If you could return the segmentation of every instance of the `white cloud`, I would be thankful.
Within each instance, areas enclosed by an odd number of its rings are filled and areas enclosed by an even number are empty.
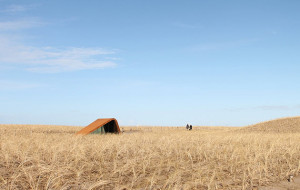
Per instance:
[[[55,73],[69,71],[83,70],[94,69],[101,69],[110,67],[114,67],[117,65],[116,64],[112,62],[100,61],[96,62],[84,61],[70,59],[66,58],[68,59],[62,59],[48,60],[44,62],[43,63],[42,61],[43,65],[32,67],[27,68],[26,70],[33,72],[46,73]]]
[[[9,6],[4,10],[0,12],[10,12],[8,13],[22,12],[28,10],[28,6],[20,5],[11,5]]]
[[[290,110],[299,109],[300,107],[300,105],[289,106],[287,105],[266,105],[264,106],[260,106],[256,107],[256,109],[265,110]]]
[[[0,31],[6,31],[17,30],[26,29],[34,27],[43,25],[43,23],[36,18],[25,18],[27,19],[22,19],[10,21],[4,21],[0,22]]]
[[[1,12],[5,13],[14,14],[27,11],[37,6],[37,4],[26,5],[16,4],[12,4],[1,10],[0,11]]]
[[[233,108],[227,109],[225,110],[236,112],[244,111],[249,110],[247,111],[252,110],[261,110],[265,111],[282,110],[287,111],[292,110],[296,110],[300,109],[300,104],[297,104],[293,105],[265,105],[253,107],[249,107]]]
[[[28,71],[35,72],[51,72],[49,73],[94,69],[100,69],[110,67],[114,67],[117,65],[114,61],[118,59],[111,55],[116,53],[113,51],[104,49],[97,47],[69,47],[63,48],[30,46],[25,44],[20,40],[20,36],[16,34],[14,35],[6,35],[11,31],[17,32],[22,29],[35,27],[36,26],[41,26],[43,23],[38,20],[40,19],[30,18],[25,19],[0,22],[0,45],[0,68],[14,67],[23,68]],[[105,58],[109,55],[110,59]]]
[[[246,40],[241,40],[233,41],[223,42],[209,43],[201,44],[190,47],[187,48],[187,50],[194,52],[214,51],[218,50],[222,50],[230,48],[238,48],[238,47],[250,45],[258,41],[258,39],[244,39]]]
[[[38,84],[29,83],[17,81],[5,80],[0,80],[0,91],[3,90],[17,90],[30,89],[35,88],[41,86]]]
[[[0,38],[0,65],[20,66],[24,66],[26,70],[34,72],[60,72],[81,70],[94,69],[98,69],[117,66],[114,62],[110,61],[106,61],[106,59],[100,56],[116,53],[114,51],[110,51],[99,48],[82,48],[72,47],[66,48],[40,47],[27,46],[20,43],[11,41],[5,38]]]
[[[180,28],[189,29],[198,29],[202,28],[202,27],[196,24],[189,24],[181,22],[174,22],[173,21],[172,26]]]

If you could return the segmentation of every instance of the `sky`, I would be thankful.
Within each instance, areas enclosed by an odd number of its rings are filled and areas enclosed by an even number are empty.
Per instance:
[[[149,126],[184,126],[188,124],[207,126],[244,126],[271,119],[290,116],[298,116],[300,111],[300,0],[253,0],[249,1],[237,0],[213,0],[209,1],[199,0],[180,1],[174,0],[92,0],[88,1],[32,0],[0,0],[0,124],[43,124],[84,126],[99,118],[116,118],[120,125]]]

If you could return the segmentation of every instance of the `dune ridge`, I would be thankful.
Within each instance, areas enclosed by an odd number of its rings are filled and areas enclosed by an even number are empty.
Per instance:
[[[291,133],[300,132],[300,116],[295,116],[297,117],[288,117],[271,120],[262,122],[252,125],[247,126],[243,128],[237,130],[237,131],[248,132],[274,132],[287,133]]]

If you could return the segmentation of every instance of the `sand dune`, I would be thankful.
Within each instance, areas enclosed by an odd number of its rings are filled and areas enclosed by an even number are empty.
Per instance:
[[[237,130],[237,131],[248,132],[274,132],[287,133],[291,133],[300,132],[300,116],[296,116],[298,117],[290,117],[277,119],[263,122],[245,127]]]

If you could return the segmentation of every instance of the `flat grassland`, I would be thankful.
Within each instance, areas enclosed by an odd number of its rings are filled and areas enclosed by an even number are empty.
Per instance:
[[[278,181],[287,179],[289,175],[297,176],[300,171],[300,132],[261,130],[256,128],[202,127],[196,127],[191,131],[187,131],[182,127],[124,127],[125,132],[121,134],[75,136],[74,133],[80,130],[80,127],[19,125],[0,125],[0,189],[252,189]],[[295,126],[300,128],[300,124]]]

